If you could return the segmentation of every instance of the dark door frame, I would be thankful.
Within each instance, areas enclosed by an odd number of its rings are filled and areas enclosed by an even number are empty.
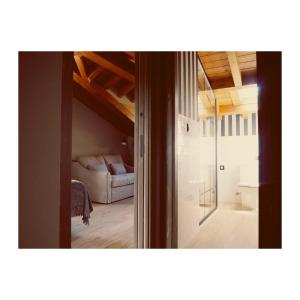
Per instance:
[[[281,52],[265,52],[259,51],[257,54],[257,82],[259,91],[258,102],[259,149],[259,242],[259,248],[282,248],[282,196],[281,183],[282,185],[281,165],[282,161],[281,156],[281,136],[282,132],[281,117],[282,95],[281,80]]]
[[[173,223],[174,219],[174,210],[176,206],[174,170],[176,166],[174,140],[176,127],[174,118],[175,112],[175,79],[176,75],[175,52],[141,52],[137,54],[139,85],[138,97],[145,97],[147,104],[145,114],[149,114],[147,118],[148,136],[138,136],[137,149],[145,155],[145,145],[149,155],[147,164],[148,168],[147,188],[140,197],[145,198],[145,192],[150,202],[146,203],[147,209],[142,208],[149,219],[147,231],[147,244],[149,248],[169,248],[173,246],[172,237],[176,229]],[[260,183],[259,192],[259,248],[281,248],[282,244],[281,227],[281,93],[281,52],[257,52],[257,81],[259,89],[259,162],[259,179]],[[71,138],[72,116],[72,81],[73,52],[65,52],[62,74],[63,78],[62,89],[61,158],[61,181],[60,230],[60,248],[71,248],[70,188],[71,174]],[[137,118],[143,117],[142,113]]]
[[[60,221],[59,242],[60,248],[71,248],[71,172],[72,148],[72,109],[73,87],[73,52],[63,52],[62,75],[61,98],[61,151],[60,160],[61,158],[60,167]]]

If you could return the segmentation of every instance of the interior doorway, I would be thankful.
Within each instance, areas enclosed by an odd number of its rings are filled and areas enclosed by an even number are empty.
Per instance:
[[[136,236],[135,209],[136,204],[135,187],[135,119],[136,108],[135,93],[135,54],[131,52],[74,52],[72,115],[72,159],[71,174],[72,178],[71,197],[71,248],[137,248]]]

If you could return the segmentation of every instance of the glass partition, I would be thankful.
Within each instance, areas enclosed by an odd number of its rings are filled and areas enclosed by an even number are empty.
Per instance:
[[[201,225],[217,207],[217,180],[216,175],[217,169],[216,160],[217,140],[216,99],[201,65],[198,59],[197,66],[198,91],[197,104],[197,117],[192,119],[184,114],[179,112],[177,118],[178,122],[177,139],[177,152],[178,166],[177,173],[178,203],[178,248],[188,247],[189,243],[197,234]]]
[[[200,176],[200,181],[204,187],[200,187],[200,206],[204,208],[204,214],[201,214],[199,221],[200,225],[217,206],[217,180],[216,176],[217,172],[216,158],[217,148],[217,136],[216,99],[213,91],[209,83],[199,60],[198,61],[198,96],[199,118],[200,128],[202,125],[202,133],[199,137],[199,155],[201,158],[201,162],[199,170]]]

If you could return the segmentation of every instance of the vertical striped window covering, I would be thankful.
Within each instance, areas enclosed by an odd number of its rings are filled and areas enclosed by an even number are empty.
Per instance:
[[[225,136],[225,116],[222,116],[221,125],[221,136]]]
[[[232,115],[222,116],[221,122],[220,123],[221,129],[219,133],[219,136],[238,136],[257,135],[257,113],[251,113],[247,118],[243,118],[243,116],[241,115]]]
[[[232,136],[232,115],[229,115],[228,118],[228,135],[231,136]]]
[[[198,98],[197,75],[197,66],[198,62],[197,57],[197,52],[178,52],[177,57],[177,92],[178,110],[179,114],[181,114],[194,120],[198,120]]]

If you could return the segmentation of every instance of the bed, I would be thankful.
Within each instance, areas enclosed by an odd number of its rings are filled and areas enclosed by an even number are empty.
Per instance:
[[[84,184],[80,181],[76,180],[72,180],[71,183],[71,217],[80,216],[82,216],[82,220],[84,225],[89,225],[89,221],[91,213],[93,210],[92,203],[89,196],[86,188]]]

